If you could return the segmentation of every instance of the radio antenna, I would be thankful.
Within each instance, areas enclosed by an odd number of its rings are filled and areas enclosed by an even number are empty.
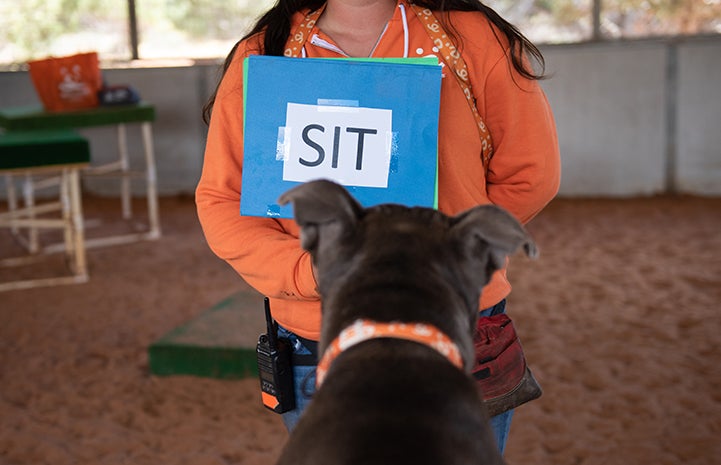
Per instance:
[[[276,350],[277,342],[277,335],[278,325],[273,319],[271,315],[270,305],[268,297],[264,297],[264,301],[265,315],[266,319],[268,339],[269,341],[269,346],[271,350]]]

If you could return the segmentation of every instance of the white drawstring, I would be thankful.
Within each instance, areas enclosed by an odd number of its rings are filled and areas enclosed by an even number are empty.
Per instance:
[[[403,3],[399,2],[398,6],[399,6],[401,13],[403,25],[404,35],[404,50],[403,57],[407,58],[409,54],[409,39],[408,22],[405,7]],[[301,57],[305,58],[307,56],[304,44],[301,49]],[[312,39],[315,39],[315,35],[314,37]],[[313,42],[311,39],[311,44]]]
[[[403,18],[404,40],[404,53],[403,57],[407,59],[409,52],[409,36],[407,19],[406,14],[405,7],[403,3],[399,2],[399,6],[401,10],[402,20]]]

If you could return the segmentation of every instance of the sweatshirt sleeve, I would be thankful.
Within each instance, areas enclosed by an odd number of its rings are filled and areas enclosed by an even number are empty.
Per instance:
[[[547,205],[557,193],[560,181],[560,157],[555,124],[549,103],[538,82],[526,79],[514,69],[504,55],[491,69],[487,77],[484,93],[485,109],[483,109],[484,119],[492,136],[494,151],[489,164],[487,179],[487,193],[491,202],[507,209],[523,223],[527,223]]]
[[[308,253],[301,249],[296,227],[292,221],[240,215],[240,200],[243,154],[243,60],[248,54],[247,45],[241,44],[219,87],[210,122],[201,176],[196,191],[197,213],[207,241],[212,251],[228,263],[243,277],[245,281],[261,293],[272,298],[312,301],[319,299]]]

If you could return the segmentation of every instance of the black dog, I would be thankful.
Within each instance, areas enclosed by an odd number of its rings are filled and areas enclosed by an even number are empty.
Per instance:
[[[301,227],[301,246],[311,253],[322,300],[323,314],[320,353],[329,352],[334,357],[326,378],[289,439],[278,463],[282,465],[392,465],[405,464],[464,465],[503,464],[476,384],[468,373],[473,360],[472,334],[477,316],[480,291],[495,270],[504,265],[506,257],[522,246],[529,255],[535,255],[535,246],[518,221],[496,206],[479,206],[452,218],[434,210],[386,204],[364,209],[343,187],[328,181],[315,181],[293,188],[279,199],[281,204],[293,203],[295,219]],[[374,325],[383,328],[403,326],[439,342],[436,347],[392,335],[380,335],[342,350],[334,340],[345,330],[351,340]],[[319,367],[319,378],[328,361],[328,355]]]

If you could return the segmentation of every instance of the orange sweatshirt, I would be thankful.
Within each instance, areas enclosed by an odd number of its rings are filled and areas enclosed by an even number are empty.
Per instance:
[[[480,12],[451,12],[450,19],[462,40],[460,48],[468,67],[477,107],[493,138],[494,153],[486,177],[480,157],[481,147],[476,124],[459,84],[445,69],[442,82],[439,133],[439,210],[451,216],[480,204],[494,203],[507,209],[525,224],[555,196],[559,185],[560,161],[554,120],[547,100],[537,82],[524,79],[511,66],[505,41],[499,42],[496,36],[504,38]],[[299,246],[299,229],[293,220],[239,216],[243,150],[243,116],[242,61],[247,55],[258,54],[258,37],[242,42],[219,87],[210,123],[203,169],[196,193],[198,215],[210,248],[221,258],[227,261],[251,286],[270,298],[273,314],[280,324],[303,337],[318,341],[320,334],[320,302],[312,272],[310,255]],[[407,49],[411,58],[433,54],[433,44],[424,26],[404,2],[405,16],[399,6],[371,56],[378,57],[402,57]],[[511,289],[504,270],[499,270],[483,290],[479,308],[490,307],[506,297]],[[331,39],[315,27],[304,47],[307,57],[342,57]],[[293,28],[301,22],[307,12],[295,14]]]

